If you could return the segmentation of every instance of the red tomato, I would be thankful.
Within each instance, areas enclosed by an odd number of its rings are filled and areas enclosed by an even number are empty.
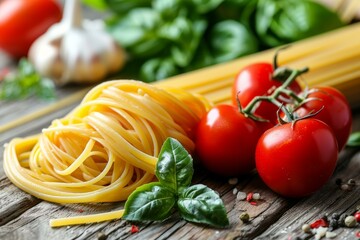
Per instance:
[[[309,114],[310,111],[317,111],[324,107],[314,118],[318,119],[324,122],[330,126],[333,130],[337,139],[339,151],[343,149],[349,137],[351,132],[352,122],[352,118],[351,109],[348,102],[345,97],[341,92],[334,88],[330,87],[317,87],[315,92],[309,94],[309,98],[314,98],[314,100],[309,101],[296,111],[296,112],[300,117]]]
[[[273,71],[273,66],[269,63],[255,63],[244,68],[238,73],[233,84],[232,91],[232,100],[235,105],[238,97],[242,107],[245,108],[251,101],[254,97],[259,96],[266,96],[271,94],[276,87],[280,86],[283,82],[276,80],[272,79]],[[278,107],[271,103],[262,101],[259,106],[254,113],[256,115],[269,120],[275,125],[277,119],[276,114]],[[290,85],[290,89],[297,93],[301,92],[301,88],[298,83],[295,81]]]
[[[62,11],[60,5],[54,0],[5,0],[0,3],[0,48],[15,58],[19,58],[27,55],[29,49],[32,43],[52,25],[60,20],[62,15]]]
[[[338,154],[337,141],[331,128],[323,122],[316,119],[309,118],[309,119],[298,120],[294,125],[287,123],[283,125],[279,125],[266,131],[259,139],[256,149],[256,167],[259,175],[268,187],[281,195],[288,197],[301,197],[309,195],[322,187],[328,180],[331,176],[335,168]]]
[[[196,152],[200,160],[207,169],[216,174],[229,177],[248,173],[255,168],[254,154],[257,141],[261,133],[255,121],[242,115],[235,106],[229,105],[218,105],[213,108],[203,117],[198,126],[196,137]]]

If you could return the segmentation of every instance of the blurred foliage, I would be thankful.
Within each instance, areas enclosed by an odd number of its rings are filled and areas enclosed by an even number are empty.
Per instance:
[[[343,25],[338,15],[321,5],[310,0],[82,0],[87,4],[96,9],[107,9],[111,16],[106,21],[109,30],[115,38],[126,50],[130,58],[129,66],[136,63],[138,76],[143,80],[149,82],[166,78],[184,72],[227,61],[265,49],[289,43],[337,28]]]
[[[43,78],[36,72],[34,68],[27,59],[24,58],[19,61],[16,72],[10,72],[6,74],[0,83],[0,100],[13,100],[24,99],[31,96],[35,96],[42,99],[47,100],[51,100],[55,99],[55,86],[53,82],[49,79]]]

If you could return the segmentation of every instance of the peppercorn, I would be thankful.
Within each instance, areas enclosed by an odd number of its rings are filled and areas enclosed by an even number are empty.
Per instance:
[[[355,187],[356,183],[354,179],[349,179],[347,183],[348,185],[353,187],[354,185]]]
[[[249,222],[250,218],[249,214],[246,212],[244,212],[240,214],[240,220],[244,223],[245,223]]]
[[[344,224],[345,222],[345,226],[350,227],[350,228],[355,227],[356,223],[356,220],[354,216],[347,216],[345,219]]]
[[[106,234],[102,232],[98,232],[97,235],[97,240],[106,240],[107,239],[107,235]]]
[[[331,216],[332,219],[337,220],[341,217],[340,216],[338,213],[334,212]]]
[[[331,218],[329,221],[329,231],[332,231],[338,228],[339,226],[338,221],[335,219]]]
[[[342,179],[341,178],[337,178],[335,181],[335,183],[336,185],[341,186],[342,182]]]
[[[346,214],[342,214],[339,219],[338,221],[338,225],[342,227],[346,226],[345,225],[345,220],[348,215]]]

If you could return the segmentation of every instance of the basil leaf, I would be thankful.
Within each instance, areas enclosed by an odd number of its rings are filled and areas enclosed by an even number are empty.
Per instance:
[[[171,213],[171,209],[175,206],[175,196],[173,192],[169,189],[158,182],[151,183],[146,184],[136,189],[128,198],[125,204],[125,210],[124,214],[122,218],[127,220],[136,221],[160,221],[165,219],[169,217]]]
[[[82,4],[83,3],[88,6],[97,10],[103,11],[101,10],[106,10],[108,6],[107,5],[105,0],[82,0]]]
[[[191,0],[194,6],[193,6],[195,11],[202,14],[206,13],[218,7],[224,0]]]
[[[255,37],[244,25],[239,22],[232,20],[226,20],[218,23],[214,25],[210,37],[210,45],[214,54],[216,63],[219,63],[231,60],[239,57],[245,55],[256,52],[258,49],[257,39]]]
[[[164,19],[172,20],[172,19],[176,20],[176,18],[187,13],[187,9],[183,6],[187,3],[186,2],[182,0],[153,0],[152,2],[152,6],[155,10],[159,12]]]
[[[140,74],[142,81],[148,82],[152,82],[156,80],[159,80],[164,79],[170,76],[176,75],[179,71],[179,70],[174,62],[171,58],[154,58],[149,60],[148,60],[142,65],[140,70]]]
[[[172,138],[168,138],[164,143],[159,154],[158,161],[155,173],[160,183],[172,189],[177,193],[182,188],[189,186],[191,182],[194,170],[193,167],[193,159],[180,142]]]
[[[356,132],[355,132],[351,134],[348,140],[347,145],[347,146],[352,147],[360,147],[360,131]]]
[[[259,0],[258,7],[256,13],[256,30],[261,40],[268,46],[272,47],[302,39],[331,30],[335,29],[344,25],[337,14],[324,6],[311,0],[280,0],[276,1],[272,0]],[[322,22],[318,20],[322,18]]]
[[[104,0],[108,6],[109,9],[119,15],[122,15],[127,13],[133,9],[145,7],[150,7],[151,5],[152,0]]]
[[[170,47],[171,56],[174,61],[177,65],[177,66],[184,67],[188,66],[192,60],[194,56],[195,52],[198,47],[205,30],[206,26],[206,22],[200,19],[191,21],[185,18],[178,18],[172,25],[168,27],[168,31],[165,32],[164,37],[166,35],[172,37],[173,44],[171,48]]]
[[[187,188],[182,191],[179,197],[177,204],[181,215],[185,220],[193,222],[207,224],[211,226],[218,227],[226,227],[229,225],[229,221],[227,217],[226,210],[222,201],[218,194],[206,186],[201,184],[197,184]]]
[[[24,99],[28,97],[35,96],[42,99],[47,100],[53,100],[55,97],[55,86],[53,82],[49,79],[43,78],[38,74],[31,63],[26,59],[24,58],[19,60],[18,66],[15,72],[10,73],[6,75],[0,85],[0,100],[11,100]]]

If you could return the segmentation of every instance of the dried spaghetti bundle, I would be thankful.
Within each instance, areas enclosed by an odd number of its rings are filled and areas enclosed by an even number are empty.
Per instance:
[[[103,83],[91,90],[85,97],[79,106],[62,119],[54,120],[50,126],[43,130],[42,134],[22,139],[14,139],[6,146],[4,154],[4,170],[9,179],[17,186],[23,190],[39,198],[49,201],[61,203],[106,202],[125,200],[135,188],[153,180],[157,156],[163,143],[168,136],[178,139],[190,152],[195,148],[192,140],[194,127],[207,109],[208,103],[200,97],[178,90],[163,90],[151,85],[132,80],[118,80]]]

